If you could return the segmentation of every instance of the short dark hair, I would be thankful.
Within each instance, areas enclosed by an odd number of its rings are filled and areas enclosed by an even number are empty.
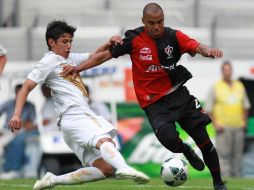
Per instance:
[[[55,41],[61,37],[64,33],[68,33],[69,34],[73,37],[74,37],[74,32],[76,31],[76,27],[71,26],[66,23],[65,21],[55,20],[51,22],[47,25],[46,35],[45,33],[46,40],[48,47],[49,50],[51,50],[50,46],[48,42],[48,41],[50,38],[54,40]]]
[[[156,13],[159,11],[161,11],[163,14],[163,10],[159,4],[155,3],[149,3],[144,7],[143,12],[143,18],[147,12],[151,12]]]

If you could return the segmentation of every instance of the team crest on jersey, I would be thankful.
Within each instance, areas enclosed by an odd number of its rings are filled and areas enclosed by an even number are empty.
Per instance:
[[[145,47],[141,49],[140,52],[140,60],[147,60],[151,61],[152,59],[152,52],[150,48],[146,47]]]
[[[166,54],[168,55],[167,59],[173,58],[172,57],[173,47],[172,47],[168,45],[165,49],[164,49]]]

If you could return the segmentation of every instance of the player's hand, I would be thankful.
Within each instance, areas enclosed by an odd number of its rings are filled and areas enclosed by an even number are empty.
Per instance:
[[[78,74],[77,68],[75,66],[65,65],[63,67],[63,76],[72,75],[72,78],[75,79]]]
[[[10,130],[13,132],[15,132],[19,130],[20,130],[21,126],[21,120],[19,116],[13,115],[13,116],[10,120],[8,125]]]
[[[208,52],[208,57],[215,58],[219,57],[219,58],[223,56],[223,52],[220,50],[216,48],[212,49],[211,48]]]
[[[117,45],[115,46],[119,45],[122,45],[123,43],[121,36],[115,35],[116,36],[112,36],[109,41],[108,44],[110,46],[112,46]]]

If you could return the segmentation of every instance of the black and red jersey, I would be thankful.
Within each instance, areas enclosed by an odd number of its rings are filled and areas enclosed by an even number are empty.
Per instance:
[[[123,40],[123,45],[117,45],[110,49],[111,54],[115,58],[125,54],[130,54],[132,62],[132,67],[134,87],[137,98],[140,105],[143,108],[157,100],[168,93],[172,87],[178,84],[182,84],[189,80],[192,76],[185,67],[177,64],[183,53],[188,53],[192,55],[195,53],[195,50],[199,44],[196,40],[190,38],[179,30],[175,30],[165,26],[165,33],[164,37],[157,40],[152,39],[145,31],[144,27],[140,27],[133,30],[129,30],[125,33],[125,37]]]

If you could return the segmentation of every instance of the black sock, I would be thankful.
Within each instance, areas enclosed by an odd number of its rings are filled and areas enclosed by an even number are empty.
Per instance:
[[[203,156],[204,161],[206,165],[209,169],[213,179],[213,183],[216,184],[223,184],[221,176],[219,160],[217,152],[211,141],[208,142],[202,146],[200,146],[201,151]]]
[[[210,171],[211,175],[213,179],[213,183],[216,184],[223,184],[221,176],[219,160],[217,152],[210,139],[210,137],[209,137],[205,127],[201,127],[194,130],[189,133],[189,134],[193,139],[197,145],[200,149],[202,153],[204,162]]]
[[[190,153],[191,149],[192,149],[188,144],[184,143],[183,144],[183,154],[187,154]]]

